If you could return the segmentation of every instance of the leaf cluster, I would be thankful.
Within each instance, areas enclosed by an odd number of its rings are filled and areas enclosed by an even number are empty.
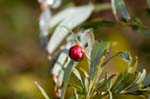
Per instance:
[[[125,2],[122,0],[111,0],[111,4],[107,3],[103,4],[90,4],[78,7],[73,7],[67,8],[52,16],[49,6],[46,6],[43,11],[40,18],[40,36],[41,42],[45,50],[48,54],[49,59],[57,59],[53,66],[51,70],[51,74],[55,84],[55,92],[58,98],[65,99],[66,90],[69,84],[69,80],[72,76],[72,73],[78,79],[80,83],[78,85],[77,83],[71,84],[74,90],[74,94],[70,99],[99,99],[107,97],[110,99],[112,99],[114,95],[118,95],[119,94],[124,95],[128,94],[140,96],[150,97],[150,75],[146,75],[146,71],[144,68],[142,72],[136,72],[137,62],[137,58],[132,58],[128,52],[119,52],[114,55],[110,56],[108,55],[109,49],[106,47],[109,46],[105,44],[105,41],[96,41],[93,34],[92,30],[100,27],[111,27],[117,25],[126,26],[131,27],[131,29],[137,32],[148,34],[150,33],[150,27],[146,26],[137,18],[131,18],[126,8]],[[68,51],[70,47],[75,44],[78,44],[84,49],[87,61],[87,71],[81,67],[77,67],[79,63],[71,60],[68,56]],[[127,69],[123,72],[119,74],[111,74],[104,72],[106,64],[115,57],[121,57],[124,61],[128,63]],[[87,21],[93,12],[97,12],[103,10],[110,9],[108,8],[112,8],[113,13],[117,21],[118,22],[112,22],[104,20],[93,20]],[[41,91],[44,96],[48,99],[46,94],[44,90],[40,86],[37,82],[36,84]],[[73,28],[77,32],[73,33]],[[48,38],[50,34],[52,34],[50,39]],[[149,0],[146,1],[149,3]]]

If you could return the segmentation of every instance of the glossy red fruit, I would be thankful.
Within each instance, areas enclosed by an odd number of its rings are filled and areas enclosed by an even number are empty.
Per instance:
[[[76,45],[75,45],[71,47],[69,51],[69,56],[72,60],[80,62],[78,61],[81,61],[84,57],[84,52],[82,48],[80,47],[82,46]]]

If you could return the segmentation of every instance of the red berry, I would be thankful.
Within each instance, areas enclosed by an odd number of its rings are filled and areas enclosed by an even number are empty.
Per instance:
[[[69,55],[72,60],[77,61],[81,61],[84,57],[84,52],[82,48],[78,45],[75,45],[71,47],[69,51]]]

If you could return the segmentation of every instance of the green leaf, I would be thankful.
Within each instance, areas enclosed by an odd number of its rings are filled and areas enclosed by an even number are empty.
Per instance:
[[[82,79],[82,78],[79,71],[75,68],[73,70],[73,74],[77,77],[81,84],[84,89],[84,85]]]
[[[92,46],[94,42],[94,37],[93,30],[91,29],[88,29],[80,31],[77,35],[77,37],[84,47],[85,48],[86,48],[90,46],[92,49]]]
[[[65,97],[66,90],[70,77],[73,70],[77,64],[78,63],[73,62],[75,61],[69,60],[68,61],[65,65],[67,66],[65,66],[66,68],[64,70],[64,77],[63,82],[63,86],[61,94],[61,98],[64,99]]]
[[[57,79],[56,86],[58,87],[62,87],[63,85],[64,74],[64,70],[60,70],[60,72],[58,76],[58,81]]]
[[[87,76],[85,76],[84,84],[85,88],[85,92],[89,92],[88,91],[89,87],[88,89],[89,85],[89,81]]]
[[[93,45],[90,57],[90,67],[89,71],[90,79],[89,84],[88,91],[86,95],[86,97],[89,97],[89,99],[93,97],[94,92],[95,88],[95,84],[96,84],[99,78],[102,73],[103,69],[102,71],[101,66],[102,63],[101,62],[103,61],[104,51],[104,45],[102,40],[101,42],[95,41],[95,43]]]
[[[136,91],[128,93],[126,93],[126,94],[138,96],[144,96],[146,99],[150,94],[150,88],[146,88],[144,89],[140,89]]]
[[[132,57],[131,60],[130,67],[132,67],[132,71],[135,72],[136,72],[138,61],[138,57],[136,55],[133,59]]]
[[[67,43],[64,48],[59,55],[56,62],[55,63],[51,71],[51,74],[57,76],[58,76],[61,71],[62,69],[63,71],[63,67],[68,57],[68,51],[69,49],[72,45],[71,41],[70,43]]]
[[[134,83],[136,84],[134,84],[129,88],[126,90],[126,93],[130,93],[135,92],[139,90],[138,84]]]
[[[129,53],[125,51],[126,52],[119,52],[112,56],[107,59],[102,65],[102,66],[106,65],[109,61],[118,56],[122,57],[122,58],[124,61],[129,63],[130,65],[132,61],[132,59]],[[105,51],[105,53],[106,53],[106,52]]]
[[[80,99],[77,97],[79,97],[76,89],[74,89],[75,95],[75,99]]]
[[[88,92],[89,82],[89,76],[87,72],[88,71],[83,70],[85,69],[80,68],[81,71],[83,72],[85,80],[84,78],[84,80],[85,92],[86,94]]]
[[[111,91],[114,92],[117,88],[123,79],[124,75],[122,72],[117,78],[114,83],[112,87],[111,86]]]
[[[69,28],[69,29],[73,29],[74,28],[85,21],[91,14],[94,8],[93,5],[85,5],[87,6],[82,6],[73,8],[69,8],[65,10],[62,12],[58,13],[55,17],[51,19],[50,26],[50,28],[58,24],[59,23],[58,27],[56,29],[51,37],[51,38],[48,43],[47,49],[49,53],[53,53],[55,50],[61,43],[68,34],[69,32],[70,31],[66,30],[66,28],[60,26],[65,26]]]
[[[116,90],[117,94],[119,92],[123,92],[124,91],[129,87],[131,86],[129,85],[132,85],[134,81],[135,80],[137,75],[134,73],[127,73],[129,74],[125,75],[125,77],[118,86],[118,88]]]
[[[146,75],[146,71],[145,70],[143,70],[142,74],[139,72],[134,82],[134,80],[132,86],[131,86],[126,90],[126,93],[133,93],[137,91],[140,91],[141,87],[139,86],[142,83],[144,87],[146,88],[149,81],[147,82],[147,80],[149,80],[149,78],[147,78],[145,79],[145,77],[144,76]],[[146,79],[148,79],[146,80]]]
[[[109,99],[113,99],[112,93],[109,89],[108,94],[109,92]]]
[[[106,91],[107,91],[110,86],[110,82],[115,75],[116,77],[116,74],[112,74],[111,76],[107,77],[104,78],[106,79],[99,81],[99,82],[96,87],[96,90],[100,93]]]
[[[94,37],[93,31],[90,29],[86,29],[88,30],[80,31],[79,36],[79,40],[82,44],[84,46],[85,52],[86,55],[89,60],[89,57],[91,53],[92,47],[94,43],[95,40]]]
[[[41,93],[45,98],[46,99],[50,99],[45,91],[36,80],[35,83],[35,84]]]
[[[98,72],[98,69],[97,71],[99,64],[100,66],[100,60],[103,55],[104,51],[104,46],[103,41],[100,42],[96,41],[93,46],[91,53],[90,60],[91,58],[90,63],[90,79],[92,80],[95,76],[96,72]]]
[[[146,71],[145,68],[136,82],[138,84],[143,82],[146,76]]]
[[[110,21],[100,20],[93,20],[88,22],[87,22],[80,27],[87,29],[90,28],[97,29],[95,28],[106,27],[112,27],[116,24]]]
[[[126,6],[124,0],[111,0],[111,4],[113,13],[116,19],[118,20],[119,19],[117,13],[118,10],[120,12],[122,17],[123,17],[127,20],[131,19],[130,18],[130,17],[126,8]]]

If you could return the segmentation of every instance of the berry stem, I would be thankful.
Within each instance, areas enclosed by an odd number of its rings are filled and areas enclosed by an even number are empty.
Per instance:
[[[76,37],[74,33],[71,29],[64,25],[59,26],[62,27],[68,30],[74,38],[76,43],[82,47],[82,45],[78,39]]]
[[[90,55],[89,57],[81,43],[80,42],[76,37],[74,33],[71,29],[64,25],[62,25],[58,27],[62,27],[68,30],[74,38],[76,43],[81,46],[81,49],[82,47],[88,60],[90,60]]]

